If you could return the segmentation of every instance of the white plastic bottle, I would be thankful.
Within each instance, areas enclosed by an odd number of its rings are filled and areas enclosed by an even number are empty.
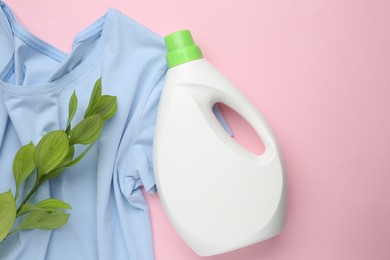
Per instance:
[[[219,254],[247,246],[274,236],[282,230],[284,224],[286,201],[286,185],[283,168],[276,141],[270,129],[258,111],[236,87],[202,57],[201,49],[194,44],[190,31],[184,30],[169,35],[165,38],[168,51],[167,58],[169,68],[160,103],[154,142],[154,170],[159,194],[165,210],[172,224],[180,236],[198,255],[205,256]],[[253,127],[264,143],[265,149],[264,154],[256,155],[236,143],[217,120],[212,110],[213,105],[218,102],[222,102],[238,112]]]

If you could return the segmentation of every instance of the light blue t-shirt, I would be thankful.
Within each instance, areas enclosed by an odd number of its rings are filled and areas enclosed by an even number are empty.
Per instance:
[[[16,21],[10,9],[2,2],[0,15],[0,193],[14,187],[12,168],[13,157],[20,146],[32,141],[35,145],[46,132],[65,128],[68,112],[68,103],[73,91],[77,94],[79,107],[73,122],[79,122],[83,117],[95,81],[102,76],[103,94],[117,96],[118,107],[116,115],[106,122],[99,140],[79,164],[68,169],[59,177],[44,184],[31,202],[37,202],[51,197],[63,200],[72,205],[71,215],[66,226],[53,231],[35,230],[23,231],[13,234],[0,243],[0,259],[15,260],[70,259],[74,260],[153,259],[153,249],[150,220],[147,204],[139,187],[143,185],[146,191],[155,191],[151,157],[153,132],[159,98],[166,70],[165,47],[162,38],[114,9],[109,9],[106,15],[78,34],[74,41],[72,53],[67,54],[32,35]]]
[[[78,108],[73,123],[81,121],[88,104],[94,83],[102,76],[103,94],[116,96],[118,105],[116,116],[105,122],[101,137],[80,163],[66,170],[57,178],[43,184],[30,202],[35,203],[48,198],[56,198],[71,204],[72,208],[68,223],[63,227],[52,231],[42,230],[21,231],[11,235],[0,243],[0,260],[7,260],[63,260],[129,260],[153,259],[153,244],[149,211],[140,186],[151,192],[156,192],[152,166],[152,145],[158,104],[167,68],[165,58],[165,46],[162,38],[114,9],[109,9],[105,15],[76,36],[71,53],[67,54],[34,36],[17,22],[8,6],[1,2],[0,14],[0,193],[15,187],[12,171],[12,161],[18,149],[32,140],[35,145],[48,131],[65,129],[68,115],[68,102],[74,90],[78,98]],[[215,108],[216,115],[225,128],[230,131],[219,110]],[[29,182],[26,189],[21,189],[20,199],[27,193]],[[75,156],[84,149],[77,147]]]

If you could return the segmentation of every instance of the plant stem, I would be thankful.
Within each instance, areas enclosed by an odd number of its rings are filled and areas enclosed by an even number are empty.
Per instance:
[[[20,205],[17,210],[17,214],[19,213],[23,205],[26,204],[26,203],[30,198],[33,194],[38,188],[40,184],[39,180],[37,178],[37,180],[34,185],[32,189],[28,194]]]

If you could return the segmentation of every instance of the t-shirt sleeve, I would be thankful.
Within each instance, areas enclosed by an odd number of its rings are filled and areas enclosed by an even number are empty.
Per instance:
[[[136,171],[136,175],[140,177],[140,180],[146,191],[155,193],[156,189],[154,177],[152,156],[153,150],[153,142],[159,102],[163,85],[164,83],[165,73],[160,79],[156,85],[151,92],[143,109],[141,116],[136,138],[133,149],[132,157],[131,161],[132,161],[135,168],[134,171]]]
[[[120,184],[122,191],[127,195],[131,194],[133,191],[141,186],[148,192],[155,193],[156,189],[153,170],[153,162],[152,158],[154,134],[159,102],[165,78],[165,72],[146,96],[145,100],[139,109],[139,115],[136,119],[136,123],[128,125],[128,129],[126,129],[124,139],[122,145],[126,146],[125,158],[122,159],[118,167],[120,177]],[[127,139],[131,136],[131,142],[127,142]]]

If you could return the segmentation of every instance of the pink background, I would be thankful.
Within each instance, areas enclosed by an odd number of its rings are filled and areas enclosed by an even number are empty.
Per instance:
[[[277,0],[271,1],[249,0],[192,1],[176,0],[154,1],[148,0],[128,1],[120,0],[116,1],[68,0],[64,1],[42,0],[38,1],[8,0],[20,21],[36,35],[66,51],[70,51],[70,46],[76,33],[102,15],[109,6],[113,6],[161,35],[189,27],[209,60],[232,80],[260,110],[271,126],[278,140],[284,158],[288,180],[288,215],[284,232],[276,237],[261,243],[226,254],[204,259],[227,260],[265,259],[270,260],[352,259],[387,260],[390,256],[390,0]],[[163,210],[158,196],[146,195],[151,209],[154,236],[156,260],[191,260],[200,259],[174,232]],[[240,141],[254,151],[261,151],[261,144],[250,130],[240,124],[238,119],[228,112],[227,116]]]

